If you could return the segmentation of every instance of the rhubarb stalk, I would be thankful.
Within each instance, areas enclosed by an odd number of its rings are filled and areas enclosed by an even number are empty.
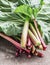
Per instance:
[[[32,53],[33,55],[36,49],[34,45],[32,47]]]
[[[40,40],[43,47],[43,50],[46,50],[47,47],[43,39],[42,38],[40,33],[38,27],[36,20],[34,18],[34,24],[37,32]]]
[[[16,46],[14,47],[18,47],[16,48],[21,49],[27,52],[28,53],[30,53],[30,51],[26,49],[21,48],[21,45],[17,42],[11,38],[1,33],[0,32],[0,36],[5,39],[12,43],[14,45]]]
[[[30,38],[28,36],[28,39],[27,46],[30,51],[32,47],[32,43]]]
[[[35,49],[34,55],[38,56],[39,57],[43,57],[44,55],[40,52],[36,50]]]
[[[21,46],[22,48],[26,48],[27,38],[28,30],[29,26],[29,22],[27,20],[24,24],[23,30],[21,38]]]
[[[40,44],[40,43],[32,32],[29,30],[29,35],[33,44],[36,46],[39,46]]]
[[[33,33],[36,37],[40,43],[41,44],[41,42],[35,29],[31,23],[30,26],[30,27]],[[38,46],[38,48],[42,50],[43,49],[42,45]]]

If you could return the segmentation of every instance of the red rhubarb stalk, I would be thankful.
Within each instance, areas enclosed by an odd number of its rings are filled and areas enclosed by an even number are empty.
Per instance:
[[[34,24],[39,37],[43,47],[43,50],[46,50],[47,47],[44,41],[41,36],[40,32],[39,32],[36,20],[34,18]]]
[[[18,47],[16,48],[21,49],[27,52],[28,53],[30,53],[30,51],[26,49],[21,48],[21,45],[17,42],[11,38],[1,33],[0,32],[0,36],[12,43],[14,45],[16,46],[14,47]]]
[[[44,55],[40,52],[36,50],[35,49],[35,53],[34,54],[39,57],[43,57]]]

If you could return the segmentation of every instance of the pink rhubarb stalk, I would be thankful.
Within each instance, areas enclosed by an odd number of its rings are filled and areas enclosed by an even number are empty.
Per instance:
[[[30,47],[32,46],[32,43],[30,37],[28,37],[28,39],[27,46]]]
[[[28,53],[30,53],[30,51],[26,49],[21,48],[21,45],[17,42],[11,38],[7,36],[2,33],[0,33],[0,36],[12,43],[14,45],[16,46],[14,47],[18,47],[16,48],[21,49],[27,52]]]

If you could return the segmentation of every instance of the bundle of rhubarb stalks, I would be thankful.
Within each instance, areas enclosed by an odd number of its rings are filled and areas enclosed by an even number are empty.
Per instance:
[[[22,42],[18,43],[20,41],[15,41],[13,38],[8,36],[3,33],[0,33],[0,36],[5,39],[12,43],[14,46],[15,44],[15,47],[19,50],[16,52],[16,56],[17,56],[22,53],[27,53],[28,57],[31,57],[33,55],[40,56],[38,57],[43,57],[43,54],[41,52],[37,51],[38,49],[41,50],[46,50],[47,47],[42,37],[38,28],[38,25],[35,19],[32,21],[34,22],[34,26],[30,23],[30,24],[26,21],[24,24],[23,30],[21,36],[21,41]],[[35,26],[35,28],[33,27]]]
[[[1,15],[0,18],[0,37],[1,37],[12,43],[17,49],[16,54],[16,56],[19,56],[23,54],[24,53],[25,54],[30,58],[34,55],[39,57],[43,57],[44,56],[43,53],[39,52],[39,50],[41,50],[45,51],[47,47],[46,44],[50,38],[49,39],[50,33],[50,27],[49,22],[50,24],[49,19],[50,21],[49,15],[50,11],[49,14],[48,11],[50,6],[48,4],[44,4],[43,1],[44,0],[39,0],[40,2],[41,3],[37,5],[39,6],[31,4],[31,1],[29,0],[18,0],[14,2],[12,0],[12,2],[4,0],[9,4],[5,4],[7,3],[3,4],[3,1],[1,1],[2,5],[1,4],[0,6],[2,6],[0,12],[1,12],[0,15]],[[13,6],[11,5],[10,4],[13,4]],[[48,13],[48,14],[44,14],[47,13]],[[48,10],[47,8],[48,6]]]

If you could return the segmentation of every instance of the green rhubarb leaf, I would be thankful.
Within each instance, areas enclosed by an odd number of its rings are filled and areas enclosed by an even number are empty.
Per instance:
[[[7,13],[5,12],[10,12],[14,10],[17,6],[17,1],[15,0],[0,0],[0,11],[4,12]]]
[[[21,5],[17,7],[14,12],[17,13],[21,13],[27,16],[27,17],[31,17],[33,11],[31,7],[28,6],[30,5]]]
[[[38,16],[37,15],[37,14],[42,7],[44,3],[44,0],[17,0],[18,4],[18,6],[23,5],[29,5],[33,10],[34,17]]]
[[[22,15],[21,17],[20,14],[17,14],[13,13],[13,9],[14,11],[15,7],[17,7],[17,6],[16,2],[17,4],[16,0],[15,1],[13,0],[0,0],[0,32],[2,32],[6,34],[7,35],[11,36],[16,35],[20,35],[22,31],[23,25],[24,24],[23,21]]]
[[[10,36],[21,34],[23,26],[21,23],[14,21],[9,21],[3,22],[4,21],[0,22],[0,32],[4,32],[6,34]]]

